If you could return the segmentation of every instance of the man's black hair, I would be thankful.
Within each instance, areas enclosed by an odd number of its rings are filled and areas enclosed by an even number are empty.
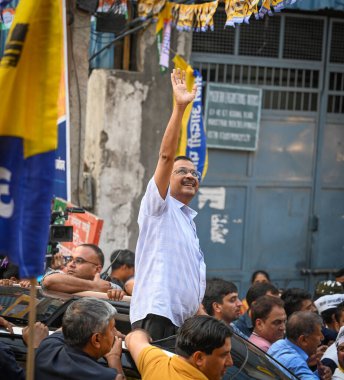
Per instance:
[[[82,247],[87,247],[93,250],[98,257],[100,261],[102,266],[104,266],[104,255],[101,249],[96,245],[94,244],[85,243],[78,245]]]
[[[274,295],[279,295],[279,291],[278,290],[275,286],[270,283],[254,283],[248,290],[246,296],[246,300],[249,307],[252,303],[260,297],[267,294],[269,292]]]
[[[115,270],[119,268],[124,265],[126,265],[130,268],[134,267],[135,263],[135,253],[127,249],[124,249],[120,250],[116,250],[111,254],[110,261],[112,264],[110,269]],[[115,260],[114,262],[112,261]]]
[[[238,293],[238,290],[235,284],[229,281],[217,278],[214,278],[207,281],[207,283],[204,298],[202,303],[206,311],[210,315],[214,315],[213,304],[215,302],[222,304],[223,302],[223,298],[227,295],[231,293]]]
[[[326,325],[330,324],[334,322],[335,314],[337,309],[336,306],[331,308],[330,308],[320,313],[321,317]]]
[[[337,305],[337,306],[335,314],[335,318],[338,324],[339,322],[340,324],[341,315],[343,311],[344,313],[344,301]]]
[[[231,328],[223,322],[218,320],[213,317],[204,315],[199,315],[187,319],[178,331],[176,341],[176,346],[175,353],[183,357],[188,358],[194,353],[198,351],[204,352],[207,355],[211,355],[214,349],[222,347],[225,343],[226,338],[231,337],[232,333]]]
[[[193,163],[192,159],[189,157],[182,155],[178,156],[177,155],[174,159],[174,162],[181,160],[185,160],[189,161]]]
[[[342,268],[340,269],[334,273],[334,277],[336,278],[344,276],[344,268]]]
[[[271,296],[267,295],[259,297],[256,301],[252,302],[250,309],[251,313],[251,317],[253,326],[255,326],[255,323],[257,319],[266,320],[274,307],[277,307],[284,308],[284,302],[278,297]]]
[[[258,274],[262,274],[266,277],[269,282],[271,281],[270,278],[269,274],[266,271],[262,270],[258,270],[254,272],[253,271],[251,278],[251,283],[252,285],[254,281]]]
[[[281,298],[284,301],[285,305],[285,310],[288,318],[293,312],[300,311],[302,307],[302,302],[305,300],[312,300],[312,297],[310,293],[303,289],[299,288],[289,288],[291,289],[287,289],[282,293]]]

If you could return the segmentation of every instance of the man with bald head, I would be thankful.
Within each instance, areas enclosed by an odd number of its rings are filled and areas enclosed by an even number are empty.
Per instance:
[[[286,325],[286,338],[278,340],[269,348],[268,353],[270,355],[302,380],[318,380],[319,378],[323,380],[330,380],[332,375],[331,369],[319,363],[317,372],[312,372],[307,363],[308,358],[316,353],[317,349],[323,338],[321,331],[322,320],[318,315],[313,312],[305,311],[299,311],[292,314],[289,318]]]
[[[131,322],[134,328],[142,328],[148,331],[154,341],[174,334],[184,321],[196,313],[202,301],[205,289],[205,269],[204,256],[200,249],[194,221],[196,214],[188,205],[196,194],[199,186],[200,176],[190,158],[183,156],[175,157],[178,145],[182,119],[185,109],[194,99],[196,92],[196,87],[189,93],[186,87],[185,73],[174,69],[171,78],[175,103],[174,108],[161,143],[158,162],[153,178],[149,181],[146,192],[142,200],[138,220],[140,229],[135,258],[135,284],[131,301],[130,316]]]

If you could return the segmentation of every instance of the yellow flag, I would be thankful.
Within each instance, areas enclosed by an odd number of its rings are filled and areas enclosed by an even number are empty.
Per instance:
[[[13,24],[7,39],[3,58],[0,62],[0,85],[1,101],[0,124],[0,136],[12,136],[24,138],[24,156],[26,157],[56,149],[57,145],[57,103],[61,72],[62,34],[61,2],[57,0],[21,0],[17,8]]]

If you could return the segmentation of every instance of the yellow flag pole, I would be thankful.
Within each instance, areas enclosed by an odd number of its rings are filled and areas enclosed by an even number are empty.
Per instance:
[[[26,380],[34,380],[35,351],[34,348],[34,327],[36,320],[36,287],[37,283],[36,279],[30,279],[30,289],[29,312],[29,329],[28,350],[26,368]]]

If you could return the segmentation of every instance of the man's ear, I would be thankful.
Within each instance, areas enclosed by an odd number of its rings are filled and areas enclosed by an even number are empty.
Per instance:
[[[197,351],[192,354],[192,360],[194,364],[197,368],[201,368],[203,366],[206,355],[204,352],[200,351]]]
[[[98,333],[94,333],[94,335],[93,333],[90,339],[90,342],[93,347],[99,349],[100,347],[100,341],[101,337],[99,336],[102,334]]]
[[[307,337],[304,335],[300,335],[297,340],[297,345],[301,348],[302,348],[306,347],[308,342],[307,341]]]
[[[214,313],[217,312],[217,313],[221,313],[222,311],[222,306],[221,304],[217,302],[213,302],[212,305],[212,306]]]
[[[98,265],[96,269],[96,273],[101,273],[103,268],[101,265]]]
[[[254,328],[258,330],[256,331],[261,331],[263,324],[264,323],[262,319],[257,318],[255,322],[255,324]]]

